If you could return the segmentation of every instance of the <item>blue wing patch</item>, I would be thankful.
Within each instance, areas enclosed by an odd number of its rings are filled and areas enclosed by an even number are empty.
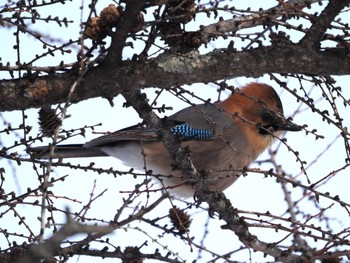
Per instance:
[[[185,140],[209,140],[214,138],[214,133],[210,131],[203,129],[196,129],[191,127],[187,124],[180,124],[175,126],[170,129],[173,134],[176,135],[180,135]]]

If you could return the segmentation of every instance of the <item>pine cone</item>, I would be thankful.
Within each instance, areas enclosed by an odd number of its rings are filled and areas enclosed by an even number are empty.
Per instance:
[[[55,110],[51,109],[49,106],[45,105],[39,110],[39,124],[44,137],[45,136],[49,137],[54,134],[55,129],[61,125],[61,121],[57,116],[55,112]]]

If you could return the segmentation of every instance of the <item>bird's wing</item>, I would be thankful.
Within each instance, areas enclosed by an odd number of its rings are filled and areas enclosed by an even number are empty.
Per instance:
[[[225,127],[232,124],[232,118],[215,104],[201,104],[193,107],[189,107],[182,110],[167,118],[169,122],[173,123],[170,130],[174,135],[178,136],[183,140],[209,140],[214,139],[217,132],[222,132]],[[127,141],[159,141],[159,138],[155,132],[150,128],[144,125],[139,124],[134,126],[128,127],[118,131],[99,137],[88,142],[83,146],[87,147],[99,147]]]
[[[104,135],[94,139],[84,144],[84,147],[99,147],[107,145],[115,144],[122,141],[154,141],[159,140],[159,139],[155,132],[150,128],[144,125],[134,125],[115,132]]]
[[[215,102],[214,104],[203,104],[197,105],[183,109],[168,118],[175,120],[180,123],[183,123],[194,130],[201,132],[207,135],[209,131],[210,133],[222,132],[226,128],[230,127],[233,123],[231,115],[218,106]]]

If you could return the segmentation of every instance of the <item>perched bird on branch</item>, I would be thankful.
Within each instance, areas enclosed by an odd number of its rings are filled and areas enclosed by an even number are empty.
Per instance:
[[[282,103],[276,91],[269,85],[257,83],[250,83],[232,94],[224,101],[212,104],[208,103],[188,107],[166,118],[173,123],[170,131],[181,140],[181,146],[187,149],[191,160],[206,182],[218,191],[223,191],[237,180],[243,169],[248,166],[284,131],[301,131],[300,127],[284,117]],[[138,170],[151,171],[154,176],[160,180],[161,184],[183,197],[189,197],[195,193],[191,183],[185,182],[181,172],[176,166],[162,142],[155,132],[148,127],[137,125],[96,138],[84,144],[64,145],[57,145],[54,152],[53,158],[60,158],[110,156],[116,157],[126,165]],[[35,158],[50,158],[50,146],[31,148]]]

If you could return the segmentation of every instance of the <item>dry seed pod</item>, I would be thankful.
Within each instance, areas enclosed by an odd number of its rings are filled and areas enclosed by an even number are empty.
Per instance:
[[[175,206],[173,208],[169,209],[169,216],[170,220],[175,228],[182,234],[188,231],[192,220],[191,219],[189,215],[180,209]]]
[[[55,110],[51,109],[49,106],[45,105],[39,110],[39,124],[42,132],[44,136],[52,136],[56,128],[61,125],[61,121],[57,116],[55,112]]]
[[[85,37],[92,39],[96,41],[99,41],[106,37],[106,32],[103,30],[101,30],[100,23],[100,18],[98,17],[92,17],[89,22],[88,22],[84,32]]]
[[[128,246],[129,247],[125,247],[124,252],[123,250],[124,257],[122,262],[129,263],[142,263],[143,261],[141,254],[138,247]]]
[[[200,32],[185,32],[183,35],[183,45],[186,47],[193,48],[197,49],[198,48],[202,45],[203,41],[202,36]]]
[[[100,13],[100,21],[99,23],[101,28],[105,27],[109,28],[115,26],[116,26],[117,23],[120,17],[120,14],[117,7],[115,5],[111,4],[109,6],[103,9]]]

